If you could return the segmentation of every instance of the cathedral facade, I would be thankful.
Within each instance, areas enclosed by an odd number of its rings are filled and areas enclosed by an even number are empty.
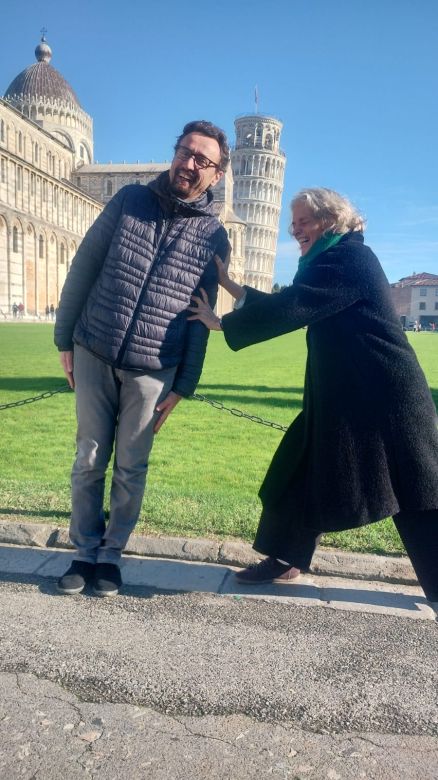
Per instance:
[[[25,316],[42,317],[48,307],[57,305],[70,263],[83,236],[110,198],[122,187],[130,183],[146,184],[169,167],[171,163],[95,164],[93,160],[93,121],[82,108],[72,88],[50,63],[52,52],[44,37],[35,50],[36,62],[20,73],[8,86],[0,105],[0,313],[7,317],[16,305],[23,304]],[[227,230],[231,246],[230,276],[240,284],[247,283],[270,293],[272,285],[285,160],[279,146],[281,123],[274,118],[257,115],[236,119],[236,147],[232,151],[232,164],[226,174],[213,190],[216,212]],[[220,315],[232,308],[232,299],[221,287],[216,308]]]

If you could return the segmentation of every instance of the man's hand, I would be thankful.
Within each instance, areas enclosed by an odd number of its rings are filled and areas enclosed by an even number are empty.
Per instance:
[[[181,399],[183,397],[171,390],[166,397],[156,407],[156,411],[160,413],[160,415],[154,427],[154,433],[158,433],[161,427],[164,423],[169,415]]]
[[[60,361],[70,387],[74,390],[75,384],[73,374],[73,351],[60,351]]]

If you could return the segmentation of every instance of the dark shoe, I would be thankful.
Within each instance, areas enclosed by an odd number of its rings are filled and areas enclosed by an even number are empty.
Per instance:
[[[93,581],[95,570],[95,564],[74,559],[70,567],[62,577],[58,580],[57,587],[58,592],[68,595],[74,595],[82,592],[87,584]]]
[[[94,594],[100,596],[114,596],[118,594],[122,581],[120,570],[116,564],[106,563],[98,563],[95,568],[94,587]]]
[[[300,570],[287,564],[284,564],[271,557],[267,557],[258,563],[253,565],[239,572],[235,572],[235,577],[239,582],[247,584],[258,584],[272,582],[280,582],[278,583],[290,582],[297,579],[300,575]]]

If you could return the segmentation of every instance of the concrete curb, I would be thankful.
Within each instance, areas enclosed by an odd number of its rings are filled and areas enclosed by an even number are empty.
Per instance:
[[[244,567],[257,561],[260,557],[248,543],[241,542],[164,536],[144,536],[133,534],[124,553],[149,557],[173,559]],[[312,563],[312,572],[316,574],[363,580],[416,585],[418,581],[407,556],[396,556],[392,557],[367,554],[357,554],[339,551],[320,549],[315,553]],[[0,521],[0,544],[7,544],[40,548],[73,549],[69,539],[67,529],[45,524]]]

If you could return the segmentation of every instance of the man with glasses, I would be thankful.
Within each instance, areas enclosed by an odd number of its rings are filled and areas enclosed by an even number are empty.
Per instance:
[[[117,595],[121,583],[120,556],[139,517],[145,487],[148,458],[155,435],[182,397],[192,396],[201,373],[209,332],[202,323],[186,321],[192,294],[203,287],[213,308],[216,301],[218,280],[215,255],[226,263],[230,252],[226,231],[213,213],[211,188],[222,178],[229,162],[229,149],[224,132],[208,121],[194,121],[186,125],[176,144],[171,168],[147,185],[128,185],[116,193],[86,234],[73,261],[62,292],[55,327],[55,342],[70,386],[75,389],[77,418],[77,453],[72,472],[72,508],[70,538],[77,551],[71,566],[58,582],[58,590],[65,594],[77,594],[90,584],[98,596]],[[106,523],[103,508],[105,475],[114,448],[109,517]]]

